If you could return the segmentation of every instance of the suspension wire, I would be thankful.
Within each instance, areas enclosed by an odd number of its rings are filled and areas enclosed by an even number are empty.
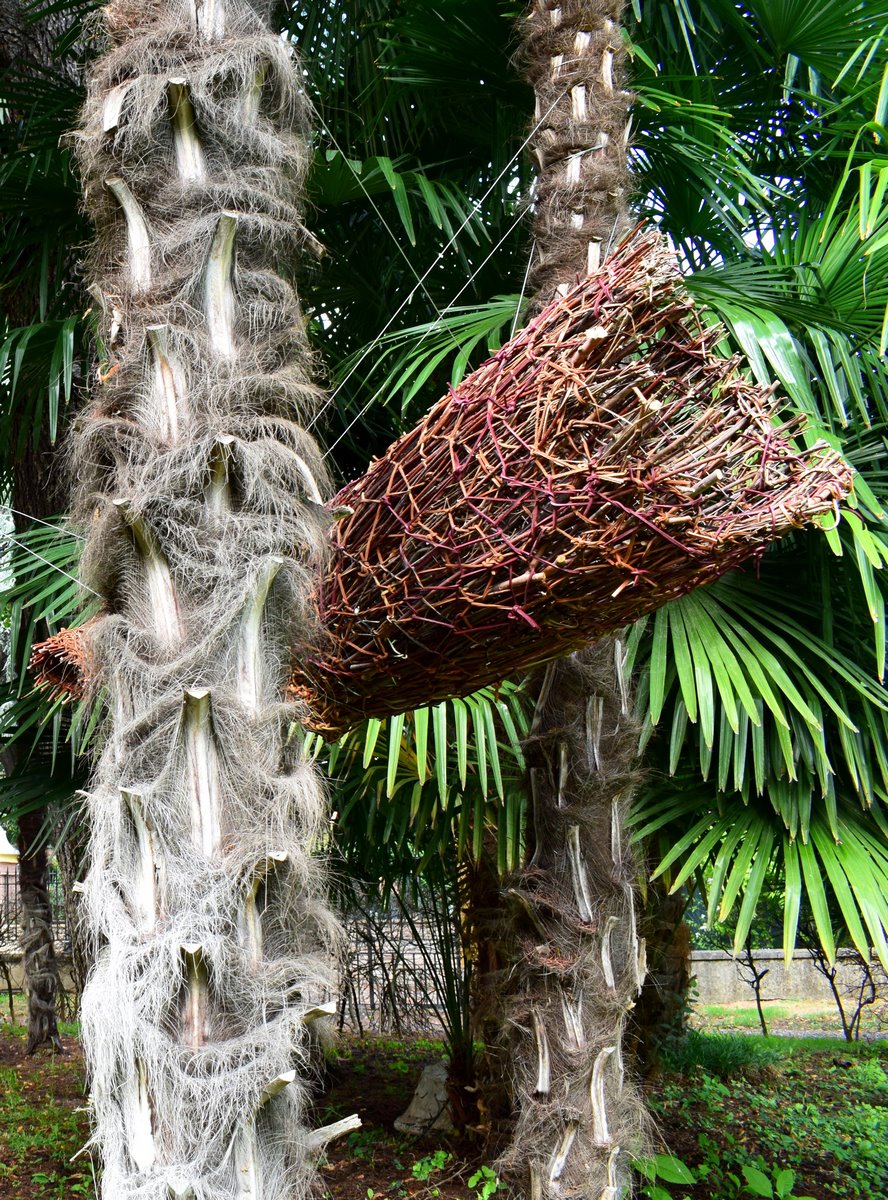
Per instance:
[[[450,302],[445,310],[445,314],[454,307],[456,302],[478,274],[508,238],[525,216],[525,212],[521,211],[507,230],[481,263],[476,268]],[[323,457],[327,458],[353,427],[364,415],[382,393],[385,387],[383,383],[342,431],[336,439],[326,450]],[[433,333],[430,326],[416,344],[418,348]]]
[[[100,594],[77,578],[35,551],[9,533],[3,533],[0,537],[11,542],[17,547],[75,583],[79,587],[95,596],[100,600],[104,599]]]
[[[532,265],[537,249],[537,242],[534,238],[528,256],[527,263],[515,313],[510,331],[510,339],[515,336],[517,326],[528,283]]]
[[[425,281],[471,221],[475,213],[508,173],[550,114],[567,93],[566,91],[557,97],[532,128],[530,132],[501,171],[474,205],[474,211],[466,217],[419,279],[416,286],[409,291],[374,340],[366,346],[350,369],[309,423],[306,429],[311,430],[334,401],[348,381],[370,354],[374,351],[400,314],[411,301],[417,290]],[[453,307],[456,300],[465,290],[465,285],[438,316],[440,321]],[[475,278],[477,271],[469,278]]]
[[[31,514],[23,512],[7,504],[0,504],[0,508],[33,522],[52,529],[61,535],[83,541],[87,540],[84,536],[68,529],[63,528],[51,522],[38,518]]]
[[[345,153],[311,98],[306,94],[310,107],[321,127],[348,167],[357,183],[402,257],[417,283],[427,298],[439,320],[443,319],[442,314],[431,294],[426,287],[424,281],[404,249],[367,187],[359,172]],[[454,335],[449,331],[455,347],[459,349],[459,344]]]

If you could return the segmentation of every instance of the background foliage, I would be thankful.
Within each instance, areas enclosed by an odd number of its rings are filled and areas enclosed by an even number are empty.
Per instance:
[[[808,414],[808,442],[826,436],[857,470],[854,498],[835,518],[790,537],[749,567],[666,607],[626,632],[625,648],[634,673],[647,772],[635,819],[652,871],[676,888],[694,879],[707,885],[710,920],[732,917],[741,946],[767,880],[782,887],[785,946],[793,945],[803,895],[825,946],[833,952],[832,909],[859,948],[874,943],[887,960],[888,911],[888,694],[884,689],[888,378],[884,356],[888,327],[888,68],[884,67],[888,6],[883,0],[755,0],[739,9],[727,0],[631,1],[624,29],[636,96],[632,150],[638,218],[657,222],[675,245],[703,319],[724,323],[723,352],[742,354],[745,370],[777,388],[784,412]],[[311,227],[326,251],[303,277],[304,304],[331,399],[318,426],[337,477],[350,478],[521,322],[533,172],[524,153],[533,101],[514,64],[513,19],[521,6],[494,0],[361,0],[279,5],[280,26],[299,49],[315,123]],[[2,473],[12,507],[15,466],[64,427],[94,366],[89,297],[82,293],[74,263],[86,237],[64,135],[77,120],[77,65],[96,50],[83,24],[91,4],[33,5],[61,22],[56,65],[4,74],[0,134]],[[485,828],[494,828],[500,868],[514,865],[520,854],[525,806],[519,745],[526,726],[520,682],[363,728],[329,751],[310,741],[333,779],[339,844],[356,871],[378,877],[436,855],[455,835],[460,853],[481,854]],[[53,751],[3,785],[5,811],[71,793],[71,768],[88,744],[96,713],[72,715],[29,691],[27,631],[12,647],[2,734],[31,739],[45,726]],[[39,527],[7,536],[14,580],[4,595],[12,627],[55,629],[87,614],[74,586],[78,543],[60,528]]]

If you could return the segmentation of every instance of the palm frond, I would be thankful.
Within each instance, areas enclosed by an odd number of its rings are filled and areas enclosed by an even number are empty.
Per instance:
[[[496,833],[500,866],[504,872],[517,867],[522,849],[526,803],[522,742],[528,731],[528,717],[521,687],[505,682],[497,691],[487,688],[464,699],[455,699],[380,722],[372,720],[350,732],[338,744],[326,748],[314,734],[306,739],[306,752],[321,762],[333,782],[337,816],[337,842],[342,845],[373,840],[384,856],[393,845],[398,852],[409,850],[425,860],[455,846],[459,854],[480,857],[487,829]]]
[[[0,819],[17,822],[21,816],[51,808],[57,812],[75,805],[77,791],[85,785],[86,777],[82,770],[72,769],[69,762],[61,761],[54,765],[33,758],[23,767],[8,775],[0,775]]]
[[[460,232],[477,243],[482,239],[489,242],[489,232],[478,209],[458,185],[445,178],[437,178],[427,171],[405,170],[403,163],[380,154],[364,160],[348,158],[340,150],[327,150],[316,155],[309,177],[309,194],[314,203],[324,208],[362,200],[391,199],[397,217],[412,246],[417,242],[416,206],[421,206],[423,218],[452,240]],[[384,219],[377,206],[376,212]]]
[[[88,318],[76,312],[67,317],[8,330],[0,342],[0,396],[3,402],[0,420],[1,460],[7,464],[23,459],[30,447],[38,447],[45,433],[52,443],[57,439],[64,410],[71,404],[76,368],[83,359],[91,331]]]
[[[392,331],[381,338],[373,358],[373,374],[382,373],[384,377],[375,394],[375,402],[387,406],[395,405],[403,422],[413,399],[431,383],[440,394],[447,386],[456,387],[473,364],[498,350],[507,337],[518,310],[518,296],[498,296],[486,303],[454,307],[441,318],[412,327]],[[357,355],[344,362],[341,369],[346,374],[351,371]]]
[[[634,663],[640,668],[638,697],[646,744],[660,724],[671,730],[668,744],[659,739],[654,746],[674,773],[691,748],[691,729],[701,776],[707,780],[715,769],[719,787],[732,788],[747,799],[766,791],[783,811],[787,826],[807,838],[813,794],[824,798],[834,813],[837,776],[869,806],[888,780],[888,693],[859,655],[861,639],[850,629],[837,639],[832,629],[824,629],[816,591],[788,591],[776,581],[792,577],[791,565],[769,585],[737,573],[662,608],[629,643]]]
[[[841,802],[833,825],[822,812],[812,816],[807,838],[796,837],[782,827],[778,817],[762,803],[742,805],[729,795],[717,797],[698,786],[675,790],[668,800],[653,802],[653,792],[637,805],[633,817],[637,840],[664,835],[671,848],[657,861],[653,875],[667,877],[673,892],[693,877],[708,883],[708,920],[726,921],[733,916],[735,954],[742,949],[766,880],[784,880],[784,953],[790,955],[797,941],[800,906],[803,895],[810,907],[821,943],[832,961],[836,952],[829,907],[835,905],[854,945],[867,957],[874,946],[882,962],[888,965],[888,858],[882,813],[882,830],[854,804]]]

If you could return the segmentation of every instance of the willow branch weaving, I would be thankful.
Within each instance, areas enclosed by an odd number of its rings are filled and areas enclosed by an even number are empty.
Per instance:
[[[334,565],[324,579],[319,602],[328,644],[296,672],[294,682],[309,702],[315,723],[335,731],[367,715],[381,716],[472,690],[524,667],[578,647],[715,578],[836,503],[850,485],[849,471],[825,445],[803,456],[789,442],[798,425],[773,427],[774,397],[742,376],[738,362],[714,352],[723,330],[703,327],[681,285],[674,260],[654,233],[631,236],[598,272],[549,305],[529,326],[432,409],[426,418],[335,499],[355,511],[334,528]]]

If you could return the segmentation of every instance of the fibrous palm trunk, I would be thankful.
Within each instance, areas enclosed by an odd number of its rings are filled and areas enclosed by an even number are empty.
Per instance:
[[[661,1067],[663,1051],[673,1046],[684,1034],[692,996],[691,931],[684,918],[689,899],[685,888],[672,895],[661,878],[649,883],[639,927],[644,936],[647,952],[648,975],[630,1018],[627,1038],[631,1057],[645,1077],[654,1073]]]
[[[633,887],[637,873],[625,828],[636,763],[637,732],[630,714],[623,647],[619,639],[605,639],[586,651],[552,664],[534,677],[536,704],[528,746],[531,827],[526,867],[504,896],[502,933],[507,962],[487,980],[487,1030],[495,1013],[498,1032],[491,1073],[505,1078],[511,1102],[511,1137],[498,1162],[516,1193],[536,1198],[562,1196],[614,1200],[628,1190],[628,1158],[643,1144],[644,1108],[624,1069],[622,1045],[625,1020],[644,979],[644,948],[637,938]],[[539,168],[530,281],[537,310],[584,275],[593,272],[628,226],[627,193],[630,181],[626,157],[630,95],[624,89],[619,0],[556,3],[536,0],[524,22],[524,61],[537,95],[533,145]]]
[[[90,967],[90,940],[84,927],[82,907],[82,897],[78,882],[83,874],[88,838],[84,817],[78,813],[78,819],[70,824],[55,848],[65,916],[65,926],[70,975],[73,993],[72,1002],[75,1009],[79,1008],[79,1002]]]
[[[57,1023],[56,1004],[60,988],[59,972],[53,937],[51,908],[48,886],[49,867],[46,843],[41,837],[43,815],[40,811],[23,815],[19,820],[19,890],[21,901],[21,936],[24,981],[28,1004],[28,1022],[26,1054],[31,1054],[42,1045],[49,1043],[58,1051],[62,1050]]]
[[[625,88],[625,55],[621,24],[624,0],[534,0],[522,25],[522,60],[535,94],[535,115],[531,145],[537,168],[534,232],[530,279],[534,307],[541,310],[558,292],[565,292],[580,278],[597,270],[602,260],[628,230],[628,199],[631,181],[627,156],[632,96]]]
[[[629,1159],[644,1144],[644,1109],[623,1062],[624,1025],[645,974],[644,947],[636,935],[634,884],[637,871],[624,826],[635,780],[637,731],[629,712],[620,641],[607,639],[584,651],[552,664],[535,677],[536,705],[528,746],[532,820],[525,868],[504,895],[511,963],[498,982],[501,1032],[497,1049],[509,1084],[513,1121],[509,1145],[501,1152],[500,1165],[518,1193],[534,1197],[574,1196],[613,1200],[627,1190]]]
[[[27,997],[27,1031],[26,1054],[31,1054],[47,1043],[60,1053],[63,1049],[59,1035],[56,1008],[62,989],[58,959],[55,946],[49,890],[49,853],[44,827],[50,818],[46,810],[23,812],[18,819],[20,935],[24,989]],[[5,747],[2,753],[2,769],[10,775],[20,766],[25,757],[21,741]],[[20,487],[14,493],[17,504],[29,504],[28,512],[41,511],[41,506]],[[36,760],[45,752],[42,739],[31,751],[31,759]],[[51,496],[46,476],[35,468],[34,474]],[[15,481],[25,472],[17,467]]]
[[[88,796],[92,844],[83,904],[99,953],[83,999],[82,1026],[91,1079],[95,1138],[104,1162],[103,1193],[109,1200],[244,1197],[269,1200],[304,1194],[315,1150],[334,1130],[307,1132],[302,1116],[309,1022],[318,1015],[334,924],[322,902],[310,849],[322,812],[321,791],[292,725],[299,713],[282,700],[292,644],[304,642],[310,620],[308,596],[324,543],[323,467],[317,448],[298,423],[316,406],[300,312],[286,266],[304,233],[295,197],[305,164],[296,63],[265,22],[265,4],[233,0],[116,0],[104,10],[109,47],[92,72],[78,149],[87,203],[99,233],[89,267],[107,349],[91,409],[81,421],[73,453],[79,484],[75,508],[88,528],[84,582],[102,596],[107,612],[93,628],[90,645],[110,712],[102,753]]]

